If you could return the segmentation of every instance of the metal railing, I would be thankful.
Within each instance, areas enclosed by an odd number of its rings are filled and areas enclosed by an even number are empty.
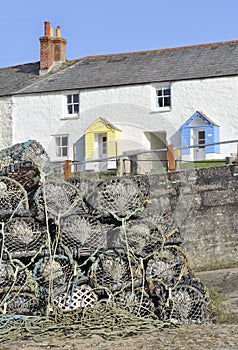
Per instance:
[[[110,161],[115,161],[116,165],[114,169],[109,170],[103,169],[97,171],[102,172],[106,171],[109,173],[115,173],[119,175],[123,175],[126,173],[134,173],[137,171],[133,171],[133,164],[137,163],[137,167],[134,165],[134,169],[138,168],[138,164],[144,164],[144,168],[147,169],[146,163],[151,163],[153,169],[153,164],[158,163],[158,167],[162,168],[166,171],[175,171],[177,167],[178,162],[186,163],[190,162],[195,163],[195,161],[184,160],[177,156],[176,157],[176,152],[188,149],[201,148],[210,146],[237,143],[237,150],[236,159],[238,159],[238,139],[233,140],[229,140],[211,143],[197,144],[195,145],[176,147],[173,145],[169,145],[165,148],[156,149],[148,150],[142,150],[137,152],[133,152],[126,154],[102,158],[78,161],[67,160],[63,163],[56,165],[56,171],[60,169],[61,174],[63,171],[65,179],[72,176],[72,174],[85,171],[89,173],[90,171],[85,169],[87,166],[87,164],[101,164],[106,163]],[[131,163],[127,167],[130,168],[130,171],[123,171],[126,167],[125,163]],[[147,159],[142,157],[144,155],[153,155]],[[208,160],[198,161],[196,162],[207,162]],[[224,164],[226,163],[226,159],[224,159]],[[95,171],[91,169],[91,173],[92,172]],[[216,162],[216,159],[212,160]]]

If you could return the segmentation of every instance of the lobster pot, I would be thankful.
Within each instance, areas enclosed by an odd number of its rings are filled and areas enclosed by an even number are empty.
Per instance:
[[[95,186],[94,190],[86,197],[86,201],[90,206],[96,210],[103,216],[108,216],[112,215],[115,219],[120,220],[124,218],[128,218],[144,209],[144,195],[141,190],[137,182],[132,179],[128,178],[116,178],[116,177],[101,182]]]
[[[17,213],[18,210],[23,209],[27,210],[29,209],[27,192],[21,184],[13,179],[7,178],[9,177],[0,176],[0,219],[2,220],[6,219],[12,215],[13,213]]]
[[[43,306],[40,302],[38,298],[32,293],[26,292],[13,292],[2,298],[2,300],[1,307],[5,314],[10,315],[19,315],[32,316],[36,316],[41,314],[43,310]]]
[[[165,211],[164,213],[156,210],[157,211],[153,210],[149,211],[149,206],[146,211],[142,212],[140,216],[146,220],[148,222],[149,222],[156,228],[153,233],[155,237],[158,237],[158,239],[163,239],[165,245],[179,245],[183,242],[176,218],[172,212],[169,212]]]
[[[115,306],[119,308],[124,309],[134,314],[139,317],[148,317],[155,314],[154,313],[155,308],[153,303],[148,294],[141,288],[136,288],[132,293],[132,290],[125,290],[118,294],[114,297]]]
[[[137,175],[132,177],[132,181],[134,181],[137,185],[141,193],[142,197],[144,201],[148,200],[150,197],[150,184],[149,179],[147,175]]]
[[[156,313],[160,320],[165,321],[174,321],[181,324],[200,323],[206,323],[209,319],[209,305],[207,297],[201,291],[194,287],[190,285],[186,285],[179,283],[175,288],[171,289],[166,289],[161,286],[156,288],[156,306]]]
[[[81,308],[85,308],[94,307],[97,301],[97,296],[90,286],[86,285],[82,285],[82,286],[75,288],[74,290],[67,293],[66,292],[56,296],[53,301],[54,305],[58,307],[64,311],[68,311],[77,309]]]
[[[68,257],[61,255],[57,255],[52,258],[48,257],[45,257],[41,259],[35,264],[33,272],[33,278],[37,293],[37,294],[42,300],[49,295],[49,293],[55,296],[62,293],[67,289],[73,273],[73,268],[70,261],[69,261]]]
[[[60,222],[60,237],[62,244],[66,246],[70,251],[79,254],[89,254],[99,248],[104,249],[106,248],[106,231],[104,226],[97,220],[92,217],[84,217],[80,215],[75,214],[67,217],[62,218]]]
[[[114,228],[108,231],[107,236],[108,248],[121,248],[125,250],[129,247],[133,254],[141,257],[145,257],[151,254],[156,250],[160,250],[162,243],[162,238],[154,235],[155,227],[151,224],[145,221],[141,220],[130,220],[124,228],[120,227]]]
[[[30,272],[19,262],[14,261],[14,265],[13,263],[9,261],[5,261],[1,260],[0,263],[0,292],[4,292],[4,293],[11,289],[12,290],[24,289],[29,281]]]
[[[51,170],[51,165],[50,160],[46,152],[39,142],[34,140],[30,140],[23,143],[19,143],[7,148],[0,151],[0,164],[1,174],[12,178],[21,183],[26,190],[29,191],[33,190],[38,184],[40,181],[40,173],[48,174]]]
[[[57,218],[65,215],[72,210],[76,208],[82,202],[82,197],[80,193],[75,186],[65,181],[61,181],[52,179],[49,179],[37,190],[34,196],[34,200],[36,207],[37,215],[40,219],[44,218],[45,210],[47,211],[49,217]]]
[[[28,140],[30,141],[24,143],[24,150],[22,154],[22,159],[25,160],[31,160],[36,167],[38,168],[41,173],[48,174],[53,171],[52,170],[52,166],[48,155],[46,151],[40,143],[34,140]]]
[[[187,259],[183,252],[179,248],[175,246],[170,246],[172,247],[167,246],[159,252],[151,259],[148,262],[146,270],[146,278],[152,292],[156,286],[162,284],[168,287],[172,287],[176,285],[182,277],[182,276],[188,272],[188,266]]]
[[[140,283],[138,270],[134,265],[131,272],[128,260],[126,256],[122,256],[113,251],[109,251],[104,254],[100,255],[89,270],[89,275],[90,285],[98,290],[94,290],[98,293],[102,293],[103,290],[114,292],[131,285],[132,283],[132,273],[133,275],[133,280],[135,284]]]
[[[4,226],[4,237],[1,238],[5,249],[10,253],[12,257],[23,257],[30,256],[34,255],[47,240],[47,235],[46,228],[42,228],[34,219],[29,217],[25,217],[21,218],[14,218],[10,221]]]
[[[86,197],[92,190],[93,192],[93,190],[95,186],[95,182],[84,178],[79,177],[75,176],[77,177],[72,177],[67,179],[66,182],[68,182],[75,186],[79,191],[82,195],[82,197]]]

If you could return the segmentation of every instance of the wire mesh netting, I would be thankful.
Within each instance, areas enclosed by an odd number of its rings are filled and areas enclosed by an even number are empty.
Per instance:
[[[130,290],[125,290],[121,292],[114,297],[114,300],[116,307],[124,309],[140,317],[150,317],[154,314],[155,310],[155,306],[149,295],[144,289],[140,287],[141,288],[136,288],[134,291]]]
[[[164,238],[157,229],[156,226],[145,220],[140,219],[127,222],[126,226],[122,226],[110,229],[107,234],[108,247],[120,249],[120,248],[124,249],[129,248],[133,254],[138,256],[145,257],[153,253],[153,251],[158,250],[158,247],[162,245]]]
[[[157,327],[174,323],[209,322],[209,300],[204,287],[192,272],[186,255],[181,248],[181,234],[171,213],[152,212],[148,210],[150,198],[150,185],[147,176],[117,177],[96,181],[74,178],[65,181],[53,176],[48,156],[42,146],[35,141],[29,141],[0,152],[0,242],[0,326],[0,336],[10,337],[10,330],[15,329],[15,334],[19,334],[23,324],[29,324],[39,331],[45,328],[56,329],[57,322],[61,322],[60,329],[69,328],[76,323],[84,336],[90,330],[104,328],[117,329],[117,334],[128,334],[129,330],[135,333],[139,329],[152,324]]]
[[[0,150],[0,167],[2,175],[6,174],[17,173],[20,167],[25,164],[24,161],[32,161],[31,169],[35,167],[42,172],[49,173],[51,170],[51,165],[50,160],[45,150],[40,143],[34,140],[28,140],[28,141],[21,143],[16,144],[6,149]]]
[[[26,269],[24,265],[21,261],[15,260],[14,261],[10,260],[5,260],[7,261],[1,261],[0,264],[0,292],[1,292],[3,296],[8,295],[9,291],[22,291],[29,290],[31,287],[32,283],[32,279],[31,272],[27,269]]]
[[[38,222],[31,217],[15,217],[8,221],[4,226],[1,231],[2,235],[1,234],[0,242],[4,245],[4,249],[8,251],[13,258],[20,255],[25,256],[30,256],[36,254],[39,250],[42,245],[46,244],[47,234],[46,227],[42,227]]]
[[[43,217],[46,210],[47,214],[57,218],[65,215],[71,211],[81,203],[82,199],[81,193],[77,189],[76,187],[67,182],[54,179],[50,179],[40,186],[36,192],[34,198],[39,217]]]
[[[90,206],[98,211],[103,215],[111,215],[119,220],[122,218],[128,218],[138,212],[143,210],[145,201],[148,195],[148,190],[147,186],[142,184],[138,177],[137,181],[130,178],[119,178],[115,177],[101,182],[96,186],[92,192],[87,195],[86,200]]]
[[[89,254],[97,249],[105,249],[107,245],[106,236],[105,226],[98,220],[91,216],[87,216],[85,217],[81,215],[76,214],[66,217],[62,218],[60,224],[60,239],[63,245],[65,246],[75,255],[78,250],[82,253]]]
[[[42,306],[39,299],[36,297],[34,293],[30,292],[13,292],[8,294],[4,299],[3,295],[2,294],[2,298],[4,301],[4,313],[10,315],[23,315],[27,316],[40,315],[42,314]]]
[[[36,291],[39,296],[44,299],[45,296],[51,294],[55,296],[67,290],[73,272],[73,268],[70,261],[66,256],[57,255],[53,257],[45,257],[38,260],[35,264],[33,271],[33,277]]]
[[[131,278],[130,267],[128,261],[125,256],[122,256],[113,251],[109,251],[99,256],[92,266],[90,270],[89,269],[90,280],[93,287],[101,291],[106,290],[113,292],[122,289],[131,284]]]
[[[172,320],[176,322],[185,324],[192,323],[204,323],[204,320],[207,320],[209,316],[208,313],[208,300],[200,290],[190,285],[186,285],[181,283],[171,289],[161,288],[157,287],[156,292],[157,297],[156,302],[156,313],[160,319],[164,321],[168,320]]]
[[[13,179],[4,176],[0,176],[0,219],[4,220],[5,219],[12,215],[13,215],[22,210],[26,210],[29,208],[27,192],[21,184]]]

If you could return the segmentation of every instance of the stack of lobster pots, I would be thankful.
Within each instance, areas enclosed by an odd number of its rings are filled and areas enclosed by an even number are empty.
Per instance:
[[[182,241],[179,228],[171,221],[172,213],[149,212],[151,190],[149,180],[146,175],[111,177],[104,180],[93,181],[79,175],[64,181],[55,175],[47,153],[38,142],[31,140],[0,151],[0,314],[5,315],[45,315],[46,310],[58,308],[63,312],[92,307],[104,299],[111,302],[115,306],[126,310],[140,317],[153,317],[165,322],[172,320],[179,323],[203,323],[209,320],[209,301],[204,287],[190,268],[187,258],[181,247]]]

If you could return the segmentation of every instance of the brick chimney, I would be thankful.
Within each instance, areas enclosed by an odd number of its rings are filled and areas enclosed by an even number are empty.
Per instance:
[[[66,60],[66,45],[67,41],[61,37],[61,30],[60,26],[57,26],[56,33],[56,39],[55,37],[53,41],[54,45],[54,61],[57,62],[65,62]]]
[[[59,64],[66,61],[66,45],[67,41],[61,37],[61,30],[59,26],[57,27],[56,34],[56,38],[54,38],[54,28],[50,26],[50,22],[46,21],[44,24],[45,31],[44,32],[44,36],[40,37],[40,74],[45,74],[57,63]]]

